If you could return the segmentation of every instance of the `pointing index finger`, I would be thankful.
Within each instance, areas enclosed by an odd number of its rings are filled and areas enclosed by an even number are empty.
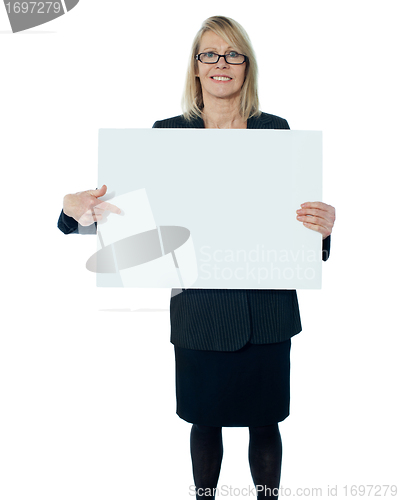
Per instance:
[[[104,210],[106,210],[116,214],[121,214],[122,212],[120,208],[110,203],[106,202],[100,202],[97,204],[94,205]]]

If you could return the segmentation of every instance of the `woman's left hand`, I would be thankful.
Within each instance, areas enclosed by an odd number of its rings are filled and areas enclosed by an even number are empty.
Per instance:
[[[303,222],[304,226],[321,233],[324,239],[330,235],[335,221],[335,208],[322,202],[307,202],[302,204],[301,205],[301,209],[297,210],[297,220]]]

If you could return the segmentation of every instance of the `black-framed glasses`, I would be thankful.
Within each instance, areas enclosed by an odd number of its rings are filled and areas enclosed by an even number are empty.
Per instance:
[[[226,64],[235,64],[239,65],[242,64],[248,60],[247,56],[238,53],[233,51],[227,54],[222,55],[211,52],[201,53],[196,55],[196,59],[202,63],[209,64],[215,64],[219,62],[220,57],[224,57]]]

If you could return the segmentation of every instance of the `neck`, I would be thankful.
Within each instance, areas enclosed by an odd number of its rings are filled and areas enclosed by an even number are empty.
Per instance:
[[[242,119],[239,109],[239,103],[221,99],[218,99],[214,102],[208,102],[205,98],[204,103],[204,107],[202,111],[202,115],[204,122],[205,128],[218,128],[222,129],[237,128],[245,128],[246,125],[246,121]]]

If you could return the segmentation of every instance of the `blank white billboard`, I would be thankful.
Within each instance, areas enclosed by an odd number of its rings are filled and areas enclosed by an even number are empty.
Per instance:
[[[109,196],[102,197],[124,210],[122,215],[110,214],[104,223],[98,222],[98,252],[88,260],[87,268],[97,273],[97,286],[189,288],[284,289],[321,289],[321,263],[322,235],[306,228],[296,218],[296,211],[304,201],[322,201],[322,133],[317,131],[268,130],[162,129],[100,129],[98,186],[107,184]]]

